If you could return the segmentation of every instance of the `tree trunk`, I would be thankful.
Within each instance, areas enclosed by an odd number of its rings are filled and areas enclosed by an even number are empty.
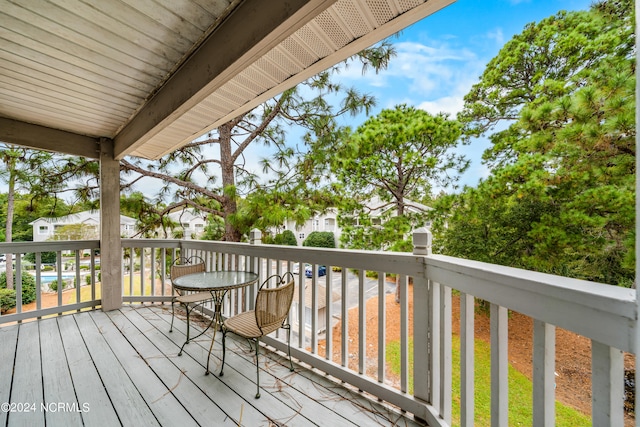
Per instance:
[[[238,242],[241,240],[241,233],[234,225],[231,219],[237,212],[237,208],[235,182],[234,167],[235,159],[233,158],[231,144],[231,125],[228,122],[219,128],[221,169],[222,181],[222,186],[224,194],[223,201],[223,207],[225,226],[225,231],[223,240],[227,241]]]

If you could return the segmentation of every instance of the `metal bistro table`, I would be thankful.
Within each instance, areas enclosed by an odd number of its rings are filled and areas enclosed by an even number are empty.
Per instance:
[[[214,323],[214,333],[209,352],[210,356],[218,326],[222,324],[222,314],[221,314],[224,297],[229,290],[237,289],[251,285],[257,282],[258,278],[258,274],[246,271],[206,271],[182,276],[178,278],[173,282],[173,286],[180,290],[198,292],[207,291],[211,292],[214,304],[214,313],[212,321],[209,325],[199,336],[203,334]],[[182,346],[179,355],[184,347],[189,341],[188,339]],[[209,374],[209,361],[208,359],[206,373]]]

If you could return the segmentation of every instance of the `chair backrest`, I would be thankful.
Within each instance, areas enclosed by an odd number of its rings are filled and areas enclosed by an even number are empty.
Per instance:
[[[288,315],[294,295],[294,277],[292,273],[288,272],[282,277],[276,275],[270,277],[264,281],[259,290],[256,299],[255,310],[256,322],[263,335],[267,335],[281,327]],[[268,287],[270,280],[275,277],[278,278],[276,286],[272,288]],[[289,275],[291,280],[285,282]]]
[[[170,273],[170,277],[172,281],[179,277],[189,274],[203,272],[205,271],[206,267],[204,260],[198,256],[193,256],[186,259],[179,259],[171,266]]]

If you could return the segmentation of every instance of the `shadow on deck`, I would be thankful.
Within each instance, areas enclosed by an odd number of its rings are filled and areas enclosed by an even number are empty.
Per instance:
[[[90,311],[9,326],[0,327],[0,426],[74,426],[148,425],[152,426],[245,425],[249,426],[294,425],[360,426],[367,425],[421,425],[396,410],[302,365],[296,364],[294,373],[290,372],[283,355],[273,352],[261,352],[261,375],[262,397],[255,400],[255,368],[253,356],[247,343],[230,336],[224,377],[218,377],[221,353],[220,334],[217,334],[211,362],[215,374],[204,375],[211,332],[188,344],[182,356],[176,356],[185,337],[186,323],[177,316],[173,332],[169,334],[170,310],[166,305],[124,306],[113,312]]]

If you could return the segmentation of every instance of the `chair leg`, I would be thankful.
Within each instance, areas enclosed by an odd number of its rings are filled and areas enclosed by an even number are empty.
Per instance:
[[[187,328],[186,335],[186,339],[182,346],[181,347],[178,356],[181,356],[183,351],[184,346],[189,343],[190,337],[190,314],[189,305],[185,303],[186,317]]]
[[[287,331],[287,338],[288,354],[290,365],[290,371],[293,372],[294,370],[291,357],[290,340],[291,330],[290,326],[288,326],[286,327]]]
[[[256,348],[256,360],[257,380],[257,392],[255,398],[260,398],[260,382],[259,378],[260,374],[259,363],[259,352],[260,344],[259,346],[260,339],[258,338],[257,337],[255,342]]]
[[[172,316],[171,323],[169,332],[172,332],[173,328],[174,318],[175,314],[174,309],[175,301],[173,298],[171,302]]]

